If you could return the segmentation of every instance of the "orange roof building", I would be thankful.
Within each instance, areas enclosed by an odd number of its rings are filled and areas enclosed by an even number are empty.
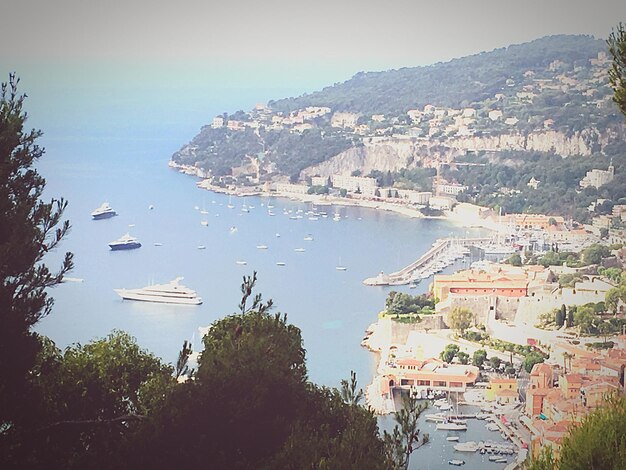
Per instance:
[[[517,274],[500,272],[492,273],[488,273],[484,271],[471,270],[467,270],[449,275],[435,275],[434,279],[433,290],[434,296],[441,301],[445,301],[450,294],[455,294],[467,296],[476,296],[495,295],[511,297],[523,297],[527,295],[528,281],[526,274]]]
[[[387,373],[390,387],[418,387],[436,390],[453,391],[464,392],[468,386],[473,385],[476,381],[480,372],[477,367],[470,365],[449,365],[437,359],[432,358],[421,361],[413,358],[403,358],[398,360],[391,366],[387,369]]]

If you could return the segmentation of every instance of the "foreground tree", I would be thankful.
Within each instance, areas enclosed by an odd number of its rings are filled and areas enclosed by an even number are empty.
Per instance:
[[[614,92],[614,100],[623,114],[626,115],[626,31],[623,24],[620,22],[616,29],[611,32],[607,41],[608,47],[613,59],[612,67],[609,71],[609,79]]]
[[[16,426],[0,440],[0,468],[85,468],[115,452],[136,429],[138,422],[162,406],[166,395],[176,384],[171,367],[163,365],[159,359],[139,347],[133,337],[121,331],[115,331],[106,337],[83,345],[78,344],[68,347],[63,353],[47,338],[41,338],[42,347],[32,372],[32,386],[38,393],[39,400],[31,405],[38,418],[34,424]],[[109,467],[100,463],[99,468]]]
[[[63,275],[72,268],[72,255],[67,252],[59,270],[53,274],[42,261],[46,253],[56,248],[69,229],[69,222],[60,222],[67,203],[62,199],[44,203],[41,199],[46,181],[33,168],[33,163],[43,155],[43,150],[35,143],[41,135],[41,131],[25,130],[26,113],[23,109],[25,96],[18,94],[18,80],[12,73],[7,83],[2,84],[0,99],[0,378],[0,433],[5,433],[20,422],[32,423],[38,417],[31,414],[32,408],[29,404],[34,398],[29,382],[29,373],[35,364],[40,345],[37,335],[30,330],[42,318],[50,313],[53,301],[46,293],[47,289],[61,282]]]
[[[288,323],[284,315],[270,313],[271,302],[264,302],[260,295],[252,296],[256,275],[244,278],[240,311],[215,322],[203,340],[204,348],[194,380],[177,385],[167,398],[164,406],[140,423],[140,428],[120,455],[131,467],[156,469],[183,466],[194,468],[255,468],[262,469],[285,468],[351,468],[384,469],[392,467],[385,445],[379,435],[376,420],[371,412],[358,404],[362,396],[354,376],[343,382],[341,391],[316,386],[308,381],[301,335],[298,328]]]
[[[395,418],[397,425],[391,433],[384,432],[385,448],[392,470],[404,470],[408,469],[410,457],[412,453],[423,445],[429,442],[429,434],[422,434],[418,426],[418,420],[421,414],[428,406],[427,402],[420,403],[415,396],[409,394],[403,397],[403,406],[401,410],[395,413]]]
[[[572,428],[569,435],[562,442],[560,455],[557,459],[548,448],[540,456],[530,464],[529,470],[557,469],[561,470],[622,469],[626,468],[626,397],[617,395],[609,398],[603,407],[599,408],[584,418],[580,425]]]

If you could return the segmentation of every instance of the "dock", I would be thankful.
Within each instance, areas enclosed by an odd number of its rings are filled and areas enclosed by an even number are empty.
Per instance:
[[[482,248],[493,243],[493,238],[444,238],[437,240],[429,250],[416,260],[398,271],[387,274],[381,271],[378,276],[368,278],[363,281],[364,285],[373,286],[396,285],[403,285],[418,281],[422,279],[427,278],[434,273],[453,263],[456,260],[467,254],[470,246],[478,247]]]

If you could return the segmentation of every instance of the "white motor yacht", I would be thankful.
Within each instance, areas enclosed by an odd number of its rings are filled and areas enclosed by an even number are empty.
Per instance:
[[[91,215],[94,220],[98,220],[112,217],[117,215],[116,211],[112,209],[108,202],[104,202],[101,206],[93,211]]]
[[[180,284],[182,277],[178,277],[167,284],[161,284],[153,285],[138,289],[114,289],[116,293],[124,299],[150,302],[163,303],[179,304],[198,305],[202,303],[202,299],[197,295],[196,291],[193,290]]]

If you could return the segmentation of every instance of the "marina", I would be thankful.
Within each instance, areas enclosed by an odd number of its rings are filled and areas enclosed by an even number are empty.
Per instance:
[[[366,278],[363,283],[368,286],[391,286],[413,284],[427,278],[451,265],[456,261],[469,254],[469,247],[474,247],[483,248],[489,246],[493,246],[493,238],[443,238],[436,241],[428,251],[415,261],[398,271],[386,274],[382,271],[375,277]]]

